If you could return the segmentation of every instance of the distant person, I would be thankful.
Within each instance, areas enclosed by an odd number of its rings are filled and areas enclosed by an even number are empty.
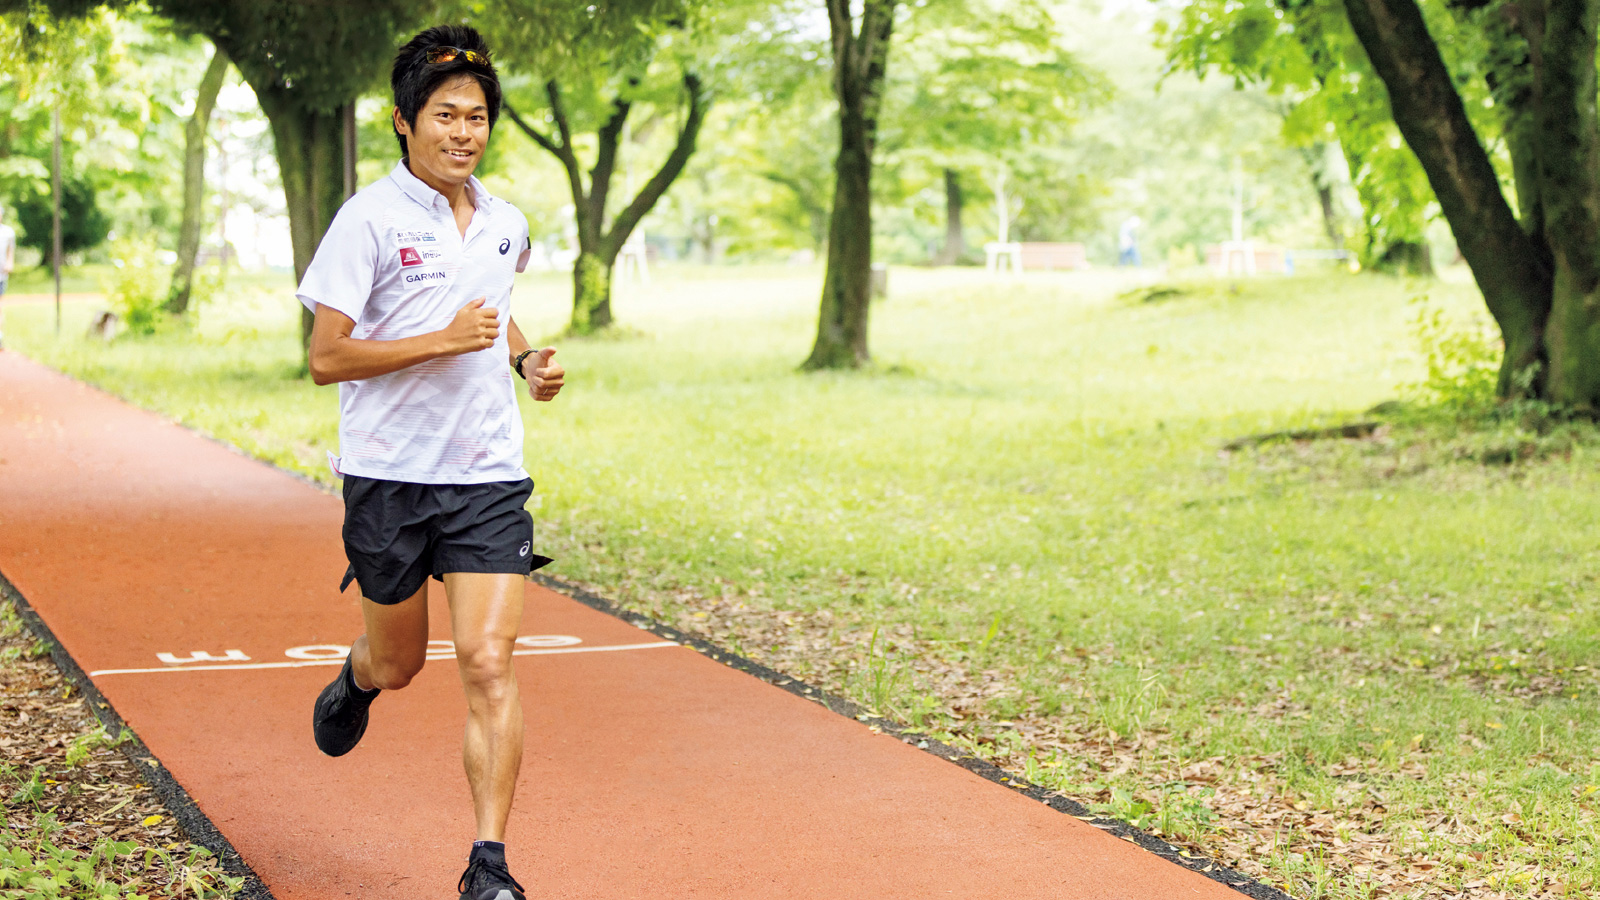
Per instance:
[[[4,208],[0,206],[0,302],[2,302],[7,288],[9,277],[14,268],[16,243],[16,234],[13,228],[4,222]],[[0,315],[0,349],[3,349],[3,315]]]
[[[1141,267],[1141,259],[1138,247],[1138,237],[1137,233],[1142,224],[1140,217],[1136,215],[1127,218],[1119,228],[1119,266]]]
[[[473,800],[477,834],[458,886],[461,900],[524,900],[524,890],[509,873],[504,837],[523,754],[524,719],[512,655],[522,619],[526,575],[551,560],[532,553],[532,519],[525,507],[534,485],[523,468],[524,433],[512,373],[525,378],[534,401],[551,401],[563,387],[564,370],[551,359],[555,348],[532,349],[510,315],[511,284],[530,256],[528,221],[513,205],[490,195],[473,173],[483,157],[501,106],[501,89],[484,40],[469,26],[440,26],[421,32],[400,49],[393,64],[393,124],[403,155],[389,175],[348,199],[332,222],[297,291],[298,299],[315,314],[308,364],[316,384],[340,383],[340,456],[330,460],[343,481],[345,549],[349,564],[341,589],[356,581],[367,632],[356,639],[339,675],[316,698],[312,728],[318,749],[336,758],[351,751],[365,734],[370,706],[381,691],[405,688],[424,666],[428,645],[428,579],[443,582],[467,710],[463,758]],[[433,785],[413,784],[406,790],[432,792]],[[382,836],[384,823],[370,822],[371,833]]]

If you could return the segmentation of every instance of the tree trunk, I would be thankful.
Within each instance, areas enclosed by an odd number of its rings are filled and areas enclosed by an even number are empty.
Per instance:
[[[935,265],[952,265],[957,263],[967,254],[961,219],[963,200],[958,174],[954,170],[946,168],[943,173],[946,193],[946,231],[943,246],[934,260]]]
[[[836,167],[836,181],[817,338],[804,367],[809,370],[860,367],[870,362],[867,340],[871,282],[870,158],[868,153],[845,137]]]
[[[1600,398],[1592,388],[1586,395],[1572,366],[1587,358],[1589,372],[1600,370],[1591,340],[1567,341],[1567,335],[1546,334],[1547,327],[1583,330],[1584,313],[1565,323],[1551,317],[1553,287],[1564,282],[1568,289],[1582,294],[1585,279],[1554,276],[1545,260],[1549,258],[1515,217],[1502,192],[1496,174],[1466,114],[1464,106],[1414,0],[1344,0],[1349,22],[1388,92],[1394,120],[1423,167],[1463,255],[1503,335],[1506,348],[1498,385],[1502,396],[1525,393],[1589,406]],[[1578,92],[1563,106],[1551,96],[1546,78],[1540,150],[1551,151],[1553,124],[1560,140],[1576,140],[1580,131],[1592,132],[1596,115],[1593,25],[1587,34],[1587,70],[1568,73]],[[1549,177],[1569,163],[1586,171],[1562,173],[1566,181],[1594,181],[1593,161],[1575,164],[1593,153],[1593,140],[1580,153],[1563,147],[1540,166],[1546,208],[1561,196]],[[1594,256],[1593,230],[1584,221],[1592,218],[1594,191],[1572,183],[1565,197],[1574,207],[1588,205],[1589,215],[1580,210],[1571,223],[1585,253]],[[1561,43],[1553,26],[1544,44]],[[1571,7],[1584,7],[1584,0],[1557,0]],[[1558,221],[1547,212],[1547,223]],[[1573,55],[1585,55],[1581,45]]]
[[[1597,106],[1596,28],[1600,23],[1600,6],[1585,0],[1550,0],[1545,5],[1542,94],[1539,123],[1542,196],[1554,273],[1546,340],[1548,356],[1548,398],[1554,402],[1593,410],[1600,405],[1600,252],[1600,110]]]
[[[1336,248],[1344,248],[1344,239],[1335,192],[1338,183],[1327,172],[1330,147],[1325,143],[1317,143],[1309,147],[1301,147],[1301,154],[1311,173],[1313,185],[1317,193],[1325,231],[1331,245]]]
[[[229,66],[228,56],[220,49],[216,48],[199,86],[195,109],[186,127],[184,199],[176,266],[167,303],[168,312],[179,315],[186,313],[191,298],[192,279],[198,253],[203,218],[205,143],[209,120]]]
[[[1338,219],[1337,210],[1335,203],[1333,187],[1324,183],[1319,180],[1316,187],[1326,235],[1329,239],[1331,245],[1336,248],[1343,248],[1344,238]]]
[[[613,114],[598,131],[596,163],[589,173],[589,187],[585,191],[581,169],[574,150],[569,119],[558,82],[551,80],[545,85],[558,133],[554,139],[528,124],[509,104],[502,107],[517,127],[561,162],[567,173],[574,202],[580,254],[574,264],[574,303],[568,333],[588,335],[612,326],[611,287],[615,260],[632,232],[682,172],[693,151],[710,102],[697,75],[687,72],[682,80],[688,94],[689,108],[675,145],[663,165],[606,227],[606,209],[620,138],[632,104],[620,98],[613,101]]]
[[[611,326],[614,321],[610,302],[615,256],[608,258],[592,252],[580,252],[573,269],[574,303],[569,328],[574,334],[591,334]]]
[[[815,345],[802,367],[807,370],[860,367],[869,364],[868,323],[871,295],[872,236],[870,182],[877,124],[896,0],[865,0],[858,34],[854,26],[848,0],[827,0],[834,51],[834,88],[839,104],[841,142],[835,169],[836,179],[827,253],[827,263]]]
[[[289,101],[277,89],[257,90],[258,100],[269,121],[274,137],[275,153],[286,198],[297,286],[302,280],[320,241],[344,200],[343,183],[343,123],[340,111],[312,112]],[[302,348],[308,350],[314,313],[301,307]]]

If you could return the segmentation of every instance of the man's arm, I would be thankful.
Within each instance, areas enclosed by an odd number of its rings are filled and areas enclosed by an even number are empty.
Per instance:
[[[477,298],[458,311],[451,324],[441,331],[390,341],[355,339],[351,337],[355,324],[348,316],[323,304],[317,304],[308,356],[313,383],[320,385],[370,378],[394,372],[440,357],[460,355],[491,348],[499,335],[498,310],[484,307],[484,298]]]
[[[514,319],[515,318],[508,315],[508,347],[511,361],[513,365],[516,359],[522,352],[531,348],[531,344],[526,339]]]
[[[527,355],[524,361],[522,371],[528,383],[530,396],[537,401],[548,401],[553,399],[564,384],[564,369],[551,359],[557,350],[551,346]],[[516,358],[531,347],[513,319],[508,316],[508,341],[511,363],[515,363]]]

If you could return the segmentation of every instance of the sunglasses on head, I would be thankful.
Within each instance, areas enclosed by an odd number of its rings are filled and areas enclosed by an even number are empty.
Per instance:
[[[440,46],[429,49],[426,54],[426,63],[431,64],[442,64],[451,62],[459,58],[463,58],[470,63],[482,66],[489,66],[490,62],[486,54],[460,48]]]

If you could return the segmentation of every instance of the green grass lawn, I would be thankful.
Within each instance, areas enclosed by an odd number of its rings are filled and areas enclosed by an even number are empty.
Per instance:
[[[890,298],[873,309],[874,373],[798,375],[814,330],[820,272],[774,270],[659,270],[652,286],[620,286],[615,308],[633,336],[559,345],[569,384],[556,404],[523,403],[536,517],[556,575],[588,582],[636,609],[713,624],[731,602],[768,622],[823,623],[838,652],[814,671],[869,705],[1026,771],[1030,778],[1212,852],[1308,897],[1431,896],[1448,886],[1467,896],[1577,896],[1600,885],[1594,815],[1600,782],[1596,584],[1599,507],[1595,445],[1579,439],[1535,460],[1486,466],[1438,431],[1220,452],[1230,437],[1350,421],[1424,376],[1409,299],[1424,292],[1458,322],[1481,316],[1481,299],[1460,277],[1425,284],[1337,274],[1210,284],[1158,303],[1119,295],[1132,281],[1114,273],[1027,276],[998,282],[969,270],[893,270]],[[336,391],[298,379],[297,313],[286,280],[256,279],[202,308],[195,333],[106,343],[81,338],[91,307],[72,303],[59,340],[47,306],[18,304],[5,310],[6,345],[277,463],[328,480],[323,453],[336,445]],[[558,333],[570,299],[565,275],[525,275],[516,290],[516,318],[530,335]],[[725,630],[744,653],[784,660],[782,629]]]

